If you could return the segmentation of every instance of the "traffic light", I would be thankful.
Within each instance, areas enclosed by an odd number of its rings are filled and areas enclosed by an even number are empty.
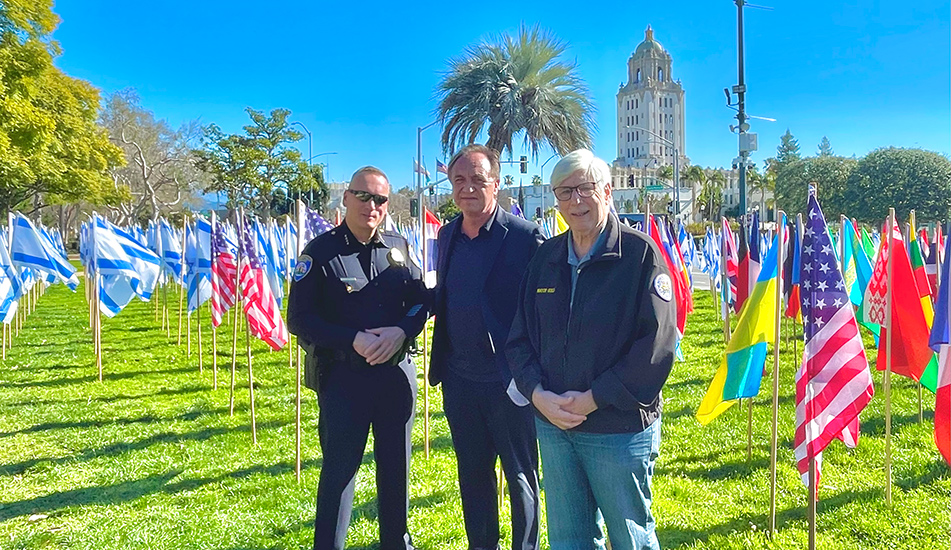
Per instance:
[[[410,198],[410,217],[419,217],[419,204],[418,199],[414,198]]]
[[[631,173],[628,177],[628,184],[630,188],[633,188],[634,186],[634,175],[632,174]]]
[[[542,211],[541,207],[536,207],[536,211],[535,216],[536,219],[541,219],[542,217]]]
[[[435,194],[435,188],[432,186],[430,186],[429,189],[429,195],[431,196]]]
[[[527,174],[527,156],[520,156],[520,173],[525,174]]]

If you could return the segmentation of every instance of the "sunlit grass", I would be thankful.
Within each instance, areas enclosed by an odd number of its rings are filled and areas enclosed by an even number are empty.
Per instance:
[[[303,390],[303,476],[300,484],[294,477],[294,374],[285,351],[270,353],[262,343],[253,343],[258,446],[252,445],[244,338],[238,340],[238,382],[234,417],[229,416],[231,325],[218,332],[219,388],[212,389],[210,330],[204,330],[204,373],[199,372],[196,340],[188,357],[185,344],[176,346],[178,292],[169,294],[173,322],[171,340],[155,320],[153,305],[135,302],[116,318],[103,321],[104,381],[98,383],[84,296],[59,286],[51,288],[28,319],[0,371],[0,548],[198,548],[237,549],[310,548],[316,485],[321,460],[316,438],[317,404],[310,390]],[[736,406],[705,428],[693,416],[717,365],[724,341],[708,292],[698,293],[683,346],[687,361],[677,364],[665,390],[663,441],[655,479],[655,514],[664,548],[805,548],[807,538],[806,493],[793,463],[794,397],[794,355],[791,342],[782,345],[780,405],[777,537],[768,542],[770,399],[765,390],[754,402],[752,457],[747,459],[747,408]],[[929,549],[949,547],[949,498],[951,479],[932,442],[933,395],[924,393],[924,422],[918,423],[916,387],[897,378],[893,395],[894,503],[890,509],[884,499],[884,397],[876,371],[876,396],[864,414],[860,447],[850,451],[836,441],[825,454],[819,516],[819,547],[840,549]],[[423,456],[422,377],[414,437],[410,526],[417,547],[435,549],[466,547],[452,450],[438,390],[431,390],[431,457]],[[369,448],[359,478],[349,545],[358,548],[376,547],[377,527],[372,453]],[[507,507],[502,522],[506,538],[509,532]]]

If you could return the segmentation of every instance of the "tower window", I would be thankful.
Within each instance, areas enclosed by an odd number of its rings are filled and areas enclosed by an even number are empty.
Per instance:
[[[664,79],[663,70],[662,68],[658,68],[658,80],[662,82],[663,82]]]
[[[636,97],[634,103],[635,109],[638,108],[638,101]]]
[[[635,82],[640,82],[641,80],[641,70],[637,68]]]
[[[635,148],[635,156],[639,156],[639,147],[637,148]]]

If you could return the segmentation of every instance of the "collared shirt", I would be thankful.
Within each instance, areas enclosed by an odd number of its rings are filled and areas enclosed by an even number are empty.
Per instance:
[[[571,292],[569,305],[573,305],[573,301],[577,284],[578,277],[583,267],[600,248],[604,246],[607,234],[605,230],[607,223],[604,223],[597,238],[589,250],[583,257],[579,259],[574,249],[574,244],[572,236],[570,232],[567,240],[568,256],[568,264],[572,266],[571,275]]]
[[[345,223],[341,225],[344,240],[350,251],[357,253],[358,259],[366,277],[371,280],[376,277],[377,271],[375,267],[372,263],[372,249],[387,246],[379,230],[374,231],[370,239],[367,243],[363,243],[357,238],[353,234],[348,225]]]
[[[461,222],[451,237],[450,252],[445,284],[446,300],[446,323],[451,349],[448,361],[449,370],[468,380],[483,382],[500,380],[500,374],[494,360],[494,353],[482,311],[483,287],[487,267],[489,246],[498,207],[496,211],[480,229],[476,237],[470,238],[463,232]]]

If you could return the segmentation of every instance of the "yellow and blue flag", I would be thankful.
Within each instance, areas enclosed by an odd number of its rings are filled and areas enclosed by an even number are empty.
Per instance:
[[[769,344],[776,344],[775,318],[777,314],[776,305],[776,287],[779,281],[776,255],[779,249],[778,242],[780,232],[777,233],[761,268],[752,292],[741,308],[736,328],[727,346],[716,374],[695,415],[702,425],[706,425],[730,407],[738,399],[756,396],[759,391]],[[785,218],[779,226],[785,225]]]

